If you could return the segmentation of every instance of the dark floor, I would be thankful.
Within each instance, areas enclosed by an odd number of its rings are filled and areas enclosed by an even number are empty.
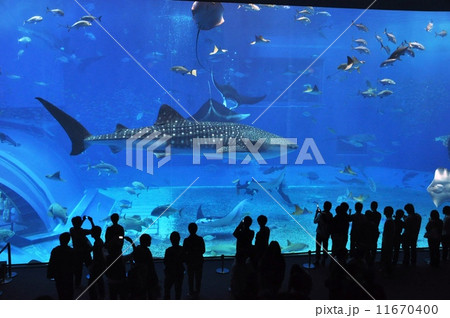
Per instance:
[[[381,272],[377,272],[377,281],[383,285],[388,299],[402,299],[406,300],[423,299],[450,299],[450,261],[441,264],[440,268],[432,268],[426,262],[428,255],[428,250],[420,250],[418,258],[418,263],[416,267],[409,267],[397,266],[394,273],[394,278],[384,278]],[[12,268],[18,275],[8,284],[0,285],[0,289],[3,293],[0,298],[13,300],[18,299],[34,299],[39,296],[48,295],[57,300],[54,282],[46,279],[46,265],[30,265]],[[217,274],[216,269],[220,267],[220,260],[209,260],[205,262],[202,287],[201,299],[231,299],[228,290],[230,278],[230,274]],[[310,270],[313,280],[313,288],[310,299],[328,299],[328,291],[323,284],[328,274],[328,268],[321,267],[317,269]],[[287,272],[293,263],[303,264],[307,262],[307,256],[286,256]],[[156,265],[160,281],[163,281],[163,263],[157,260]],[[185,278],[182,298],[186,299],[187,289],[187,279]],[[231,268],[232,260],[228,259],[224,261],[226,267]],[[88,299],[88,292],[81,298]],[[282,289],[286,290],[286,279]]]

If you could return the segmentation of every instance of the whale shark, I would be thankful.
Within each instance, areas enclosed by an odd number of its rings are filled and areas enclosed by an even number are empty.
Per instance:
[[[197,220],[194,222],[197,224],[201,224],[202,226],[219,227],[227,226],[232,225],[236,222],[242,213],[243,208],[247,201],[247,199],[244,199],[237,204],[230,213],[222,217],[205,217],[202,212],[201,205],[198,209],[197,214]]]
[[[254,145],[258,142],[262,143],[257,152],[267,158],[280,156],[280,147],[285,146],[289,150],[295,150],[298,146],[279,136],[255,127],[237,123],[225,122],[201,122],[185,119],[178,112],[168,105],[161,105],[156,122],[151,126],[130,129],[121,124],[117,124],[116,129],[113,133],[96,135],[92,135],[81,123],[54,105],[39,97],[35,97],[59,123],[66,132],[72,143],[71,155],[78,155],[84,152],[89,146],[98,144],[109,146],[112,152],[116,153],[127,147],[127,141],[132,140],[133,148],[142,141],[146,140],[145,146],[148,147],[158,141],[161,145],[152,152],[157,156],[163,156],[165,152],[165,147],[170,145],[172,155],[192,155],[195,142],[201,138],[211,140],[216,138],[224,143],[216,152],[226,154],[230,152],[235,152],[241,156],[250,153],[246,143],[250,142]],[[160,141],[154,134],[158,134],[167,139]]]
[[[214,77],[213,72],[211,72],[212,81],[214,85],[221,95],[223,99],[223,103],[227,108],[232,109],[244,104],[251,105],[255,104],[263,100],[267,96],[265,95],[263,96],[253,97],[242,95],[238,92],[235,88],[228,84],[224,84],[222,85],[217,82]]]
[[[250,116],[250,114],[240,114],[233,111],[229,109],[220,103],[213,99],[210,99],[204,103],[201,107],[192,117],[199,121],[225,122],[238,122],[243,120]]]

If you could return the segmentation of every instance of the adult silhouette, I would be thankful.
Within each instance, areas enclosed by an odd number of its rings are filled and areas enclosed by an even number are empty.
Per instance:
[[[420,231],[421,222],[422,218],[419,214],[415,212],[414,206],[410,203],[409,203],[404,206],[404,210],[406,211],[408,215],[405,220],[405,230],[403,236],[403,250],[404,252],[403,265],[407,266],[408,264],[416,265],[417,255],[416,249],[417,245],[418,236]]]
[[[396,209],[394,220],[395,224],[394,246],[393,257],[393,265],[396,265],[398,261],[399,257],[399,255],[400,247],[403,241],[403,231],[405,227],[404,216],[404,211],[401,209]]]
[[[89,267],[92,261],[91,253],[92,249],[92,245],[87,237],[89,235],[92,233],[92,229],[95,225],[91,217],[89,216],[83,216],[83,219],[79,216],[74,216],[71,221],[73,226],[70,229],[70,234],[72,239],[72,243],[75,257],[74,264],[74,269],[75,289],[80,288],[82,275],[83,271],[83,265]],[[88,219],[91,225],[91,229],[83,229],[82,226],[86,219]]]
[[[189,296],[194,298],[198,298],[200,293],[202,277],[203,269],[203,255],[205,252],[205,244],[203,238],[196,234],[198,229],[197,224],[191,222],[188,226],[188,230],[190,234],[183,242],[183,247],[185,256],[184,257],[187,267],[188,282],[189,290]]]
[[[120,217],[117,213],[113,213],[110,217],[111,223],[113,224],[106,229],[105,238],[105,246],[109,253],[116,254],[120,251],[122,251],[124,240],[124,229],[118,222]]]
[[[92,263],[90,269],[90,275],[89,284],[95,282],[93,286],[89,289],[90,299],[105,299],[105,290],[103,277],[102,275],[106,267],[106,263],[104,247],[104,243],[100,236],[102,231],[101,227],[97,226],[93,226],[91,236],[93,237],[94,241],[92,250],[93,254],[93,258]]]
[[[256,266],[258,262],[261,258],[268,247],[269,244],[270,230],[266,225],[268,220],[266,216],[263,215],[259,215],[257,219],[258,225],[260,226],[260,230],[256,233],[255,242],[255,247],[254,260],[253,262],[255,266]]]
[[[170,294],[173,284],[175,288],[175,299],[181,299],[182,286],[184,275],[184,267],[183,263],[184,259],[184,251],[182,246],[180,246],[180,234],[175,231],[170,234],[170,239],[172,246],[166,249],[164,259],[165,270],[164,293],[164,299],[170,299]]]
[[[321,257],[321,253],[323,253],[322,265],[324,265],[328,256],[328,246],[330,235],[331,228],[333,220],[333,216],[331,212],[332,205],[330,201],[325,201],[323,205],[323,212],[319,207],[319,205],[317,205],[316,213],[314,219],[314,223],[317,224],[316,233],[316,257],[315,264],[317,267],[320,263]],[[321,251],[323,248],[323,252]]]
[[[442,236],[443,222],[440,218],[438,210],[432,210],[430,214],[429,222],[427,223],[425,237],[427,238],[428,242],[430,257],[430,265],[434,267],[438,267],[440,262],[440,253],[439,249]]]
[[[366,221],[366,215],[362,214],[363,204],[360,202],[356,202],[354,207],[355,209],[355,213],[350,215],[349,219],[352,224],[350,234],[350,255],[354,257],[356,250],[361,250],[365,251],[367,248],[364,243],[365,240],[364,237],[368,233],[364,233],[364,224]]]
[[[59,237],[60,245],[52,249],[47,270],[47,278],[55,280],[56,287],[59,299],[64,300],[68,300],[73,299],[73,294],[74,290],[73,286],[74,280],[74,252],[72,248],[68,246],[71,237],[68,232],[64,232]]]
[[[391,206],[384,207],[384,214],[386,218],[384,225],[382,238],[381,261],[382,267],[389,276],[392,271],[392,264],[393,254],[395,235],[396,234],[395,229],[395,222],[392,217],[394,211]]]
[[[450,206],[444,206],[443,210],[444,218],[443,222],[442,239],[442,248],[443,246],[442,255],[442,260],[445,261],[447,260],[449,251],[450,249]]]
[[[236,244],[236,253],[240,253],[246,257],[250,257],[252,253],[252,243],[254,236],[254,231],[250,229],[252,223],[252,219],[250,216],[246,216],[238,225],[232,235],[237,239]]]
[[[366,211],[365,215],[367,219],[372,225],[372,229],[371,234],[368,238],[368,250],[367,257],[369,265],[372,264],[375,260],[377,250],[377,246],[378,238],[380,233],[379,229],[379,225],[381,220],[381,213],[377,211],[378,205],[376,201],[371,202],[370,210]]]

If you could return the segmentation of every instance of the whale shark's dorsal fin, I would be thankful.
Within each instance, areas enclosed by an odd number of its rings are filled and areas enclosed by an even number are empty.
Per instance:
[[[123,130],[127,130],[129,128],[119,123],[116,125],[116,127],[115,132],[119,132]]]
[[[170,106],[165,104],[163,104],[160,108],[157,119],[155,123],[155,125],[162,124],[164,124],[168,122],[181,121],[185,121],[185,118],[182,116],[175,110]]]

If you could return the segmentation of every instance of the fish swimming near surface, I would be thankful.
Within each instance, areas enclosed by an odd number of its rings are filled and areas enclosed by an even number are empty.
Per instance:
[[[57,203],[52,203],[48,209],[47,214],[54,219],[58,219],[62,221],[64,225],[65,224],[66,224],[68,219],[67,208],[68,207],[64,207]]]
[[[444,30],[440,31],[439,33],[437,32],[435,32],[435,37],[440,36],[440,37],[444,37],[448,35],[446,34],[448,34],[446,30]]]
[[[82,17],[81,16],[80,21],[84,21],[93,22],[95,20],[97,20],[101,22],[101,20],[102,16],[100,16],[96,17],[91,15],[87,15]]]
[[[114,165],[106,163],[102,161],[99,164],[93,165],[88,164],[88,166],[87,170],[94,169],[98,171],[98,175],[101,175],[102,173],[106,173],[108,176],[112,174],[117,174],[118,172],[118,170]]]
[[[34,16],[30,18],[29,19],[24,21],[23,24],[23,25],[28,24],[35,24],[42,21],[43,19],[43,17],[41,16]]]
[[[197,76],[197,70],[194,69],[190,70],[183,66],[173,66],[172,68],[171,66],[171,71],[172,71],[179,74],[184,75],[188,75]]]
[[[8,229],[1,228],[0,231],[0,241],[1,243],[5,243],[9,241],[15,234],[15,232]]]
[[[385,27],[384,33],[387,37],[389,39],[387,40],[395,44],[397,43],[397,41],[395,35],[393,33],[389,33]]]
[[[171,217],[169,216],[174,215],[179,214],[177,215],[181,216],[182,211],[184,208],[179,209],[179,210],[170,206],[171,205],[161,205],[163,206],[159,206],[153,209],[151,213],[151,216],[162,217]]]
[[[434,24],[432,20],[430,20],[426,27],[425,26],[425,30],[428,32],[432,32],[431,31],[433,28]]]
[[[82,20],[76,22],[70,26],[66,26],[69,32],[72,29],[78,29],[86,27],[89,27],[93,25],[88,21]]]
[[[352,21],[352,25],[353,25],[359,30],[364,32],[368,32],[369,31],[368,27],[361,23],[354,23],[354,21]]]
[[[213,73],[211,71],[211,77],[214,85],[221,95],[223,99],[223,105],[229,109],[233,109],[239,106],[244,104],[251,105],[255,104],[263,100],[267,95],[257,97],[253,97],[242,95],[238,92],[235,88],[228,84],[224,84],[222,85],[217,82],[214,77]]]
[[[193,19],[196,24],[198,29],[196,39],[196,45],[195,43],[197,63],[204,68],[205,68],[201,63],[198,56],[198,43],[199,35],[201,30],[210,30],[218,26],[222,25],[225,21],[223,17],[224,8],[220,2],[203,2],[195,1],[192,6],[191,9]]]
[[[222,217],[205,217],[202,210],[200,205],[197,212],[197,219],[195,222],[196,224],[204,226],[213,227],[234,226],[237,221],[240,217],[242,213],[244,207],[248,200],[244,199],[237,204],[228,214]]]
[[[427,192],[431,195],[432,200],[436,207],[440,206],[443,202],[450,202],[450,171],[445,168],[437,168],[435,171],[434,178],[431,183],[427,188]]]
[[[230,109],[226,107],[222,104],[213,99],[210,99],[204,103],[200,108],[192,117],[198,121],[221,122],[238,122],[243,120],[250,116],[250,114],[241,114],[237,113]]]
[[[20,144],[14,141],[11,137],[4,133],[0,132],[0,143],[5,143],[10,145],[16,147],[20,146]]]
[[[132,185],[135,189],[140,190],[147,190],[148,192],[148,186],[146,186],[142,183],[138,181],[134,181],[133,183],[132,181]]]
[[[282,252],[284,253],[288,253],[305,251],[308,247],[308,245],[304,243],[291,243],[290,240],[287,240],[287,246],[282,248]]]
[[[153,126],[130,129],[118,124],[114,133],[98,135],[92,135],[75,119],[44,99],[37,97],[38,101],[44,106],[61,125],[68,135],[72,143],[71,155],[77,155],[83,153],[90,145],[100,144],[109,146],[112,152],[116,153],[125,148],[127,140],[133,138],[137,141],[141,141],[155,132],[168,135],[171,139],[166,142],[171,144],[171,155],[192,155],[192,149],[194,138],[209,138],[223,134],[223,146],[218,149],[218,153],[226,154],[231,150],[235,151],[239,156],[245,156],[250,153],[243,141],[245,137],[254,145],[261,137],[265,140],[259,149],[259,153],[265,158],[280,157],[280,143],[290,151],[296,150],[298,146],[279,136],[255,127],[242,124],[226,122],[197,122],[183,118],[180,114],[168,105],[161,105],[158,116]],[[156,149],[152,152],[158,156],[163,156],[166,149]],[[270,143],[273,138],[277,139],[277,144]],[[150,139],[146,145],[151,146]],[[233,142],[232,148],[229,140]],[[134,148],[137,143],[133,143]]]
[[[67,180],[62,179],[60,175],[60,171],[58,171],[52,174],[44,176],[46,177],[46,178],[51,180],[64,182]]]
[[[64,16],[64,11],[60,9],[56,8],[54,9],[50,9],[47,7],[46,11],[47,13],[50,12],[55,15],[62,16]]]
[[[128,218],[125,214],[122,218],[120,218],[118,223],[123,226],[124,230],[129,231],[129,230],[133,230],[138,232],[142,232],[142,228],[148,228],[148,226],[152,223],[152,219],[148,218],[141,219],[140,215],[136,215],[129,217]]]

